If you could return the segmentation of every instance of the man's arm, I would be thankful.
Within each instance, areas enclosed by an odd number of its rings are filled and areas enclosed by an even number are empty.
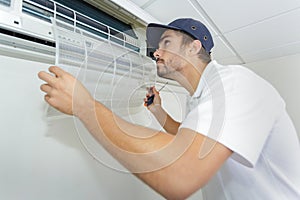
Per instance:
[[[175,136],[156,131],[148,128],[131,124],[117,116],[108,109],[102,104],[95,101],[84,87],[74,77],[57,67],[52,67],[48,70],[56,75],[53,76],[45,72],[40,72],[39,77],[48,83],[41,85],[41,90],[46,92],[45,99],[49,104],[62,112],[76,116],[82,121],[93,136],[122,164],[143,181],[167,199],[184,199],[206,184],[208,180],[212,177],[225,161],[230,156],[232,152],[220,143],[216,143],[207,156],[199,160],[199,151],[201,146],[205,140],[204,136],[188,129],[183,129]]]
[[[180,123],[176,121],[162,108],[161,103],[161,99],[158,92],[154,86],[152,89],[151,87],[151,94],[147,94],[145,101],[145,105],[155,117],[160,124],[166,131],[168,133],[175,135],[177,134]],[[147,105],[147,98],[152,95],[153,93],[154,95],[153,103],[151,105]]]

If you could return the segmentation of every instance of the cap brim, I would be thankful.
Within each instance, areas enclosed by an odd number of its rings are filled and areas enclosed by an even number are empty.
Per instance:
[[[149,23],[146,30],[147,46],[147,56],[153,58],[153,54],[154,52],[158,47],[158,46],[161,36],[167,29],[179,30],[181,30],[176,27],[165,25],[153,23]]]
[[[146,36],[148,45],[152,47],[157,47],[162,34],[168,29],[179,30],[180,30],[179,28],[172,26],[159,24],[153,23],[149,23],[151,24],[148,24],[146,32]]]

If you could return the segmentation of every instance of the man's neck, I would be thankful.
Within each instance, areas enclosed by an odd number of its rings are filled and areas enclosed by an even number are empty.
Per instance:
[[[188,91],[191,96],[193,95],[197,88],[202,74],[208,64],[207,63],[199,62],[192,65],[188,66],[186,71],[183,75],[178,82],[180,84]]]

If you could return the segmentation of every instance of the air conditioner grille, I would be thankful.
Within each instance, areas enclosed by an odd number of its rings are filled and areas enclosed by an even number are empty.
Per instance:
[[[0,0],[0,5],[4,5],[5,6],[10,7],[11,4],[11,0]]]
[[[80,28],[98,36],[102,37],[106,39],[109,39],[114,42],[122,45],[125,47],[138,52],[140,51],[138,39],[134,36],[128,35],[128,34],[116,29],[101,22],[69,8],[61,4],[51,0],[23,0],[23,4],[22,11],[27,14],[43,20],[47,22],[51,23],[51,18],[54,18],[72,25],[77,28]]]

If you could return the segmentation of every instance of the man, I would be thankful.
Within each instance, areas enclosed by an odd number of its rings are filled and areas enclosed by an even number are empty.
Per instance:
[[[147,41],[150,47],[158,48],[153,52],[148,53],[156,59],[158,75],[178,82],[191,94],[190,111],[182,123],[175,122],[163,109],[160,104],[160,98],[158,92],[153,87],[154,100],[151,105],[145,98],[145,103],[168,133],[155,131],[144,127],[131,124],[121,119],[100,103],[95,101],[83,86],[74,77],[57,67],[50,67],[49,71],[56,76],[43,72],[39,72],[39,77],[47,83],[41,86],[41,90],[46,92],[45,99],[50,105],[67,114],[74,115],[82,121],[93,136],[120,162],[139,178],[167,199],[185,199],[199,189],[203,188],[204,199],[290,199],[300,199],[300,150],[298,138],[292,123],[286,112],[283,100],[272,86],[252,72],[240,66],[223,66],[214,61],[210,61],[210,52],[213,45],[212,37],[207,29],[201,22],[191,19],[178,19],[167,25],[149,24],[147,28]]]

